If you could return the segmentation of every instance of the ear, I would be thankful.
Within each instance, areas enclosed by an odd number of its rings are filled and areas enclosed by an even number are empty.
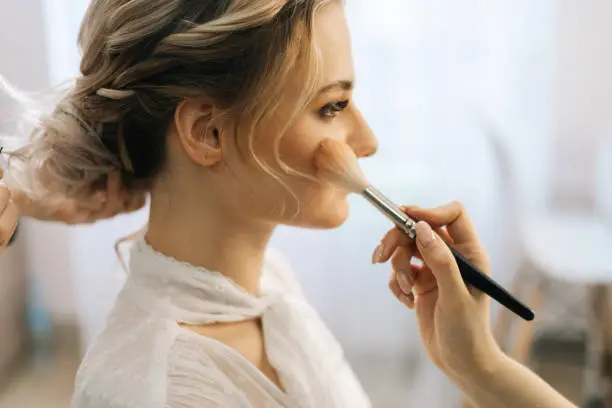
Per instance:
[[[210,167],[219,163],[222,159],[220,138],[222,130],[215,126],[212,119],[214,111],[214,105],[194,100],[184,100],[176,107],[174,118],[176,131],[183,147],[188,156],[196,163],[203,166]]]

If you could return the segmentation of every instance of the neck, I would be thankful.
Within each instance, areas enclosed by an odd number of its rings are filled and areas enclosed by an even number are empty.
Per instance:
[[[258,294],[259,285],[265,250],[275,226],[255,222],[237,214],[228,214],[227,209],[223,210],[209,203],[204,204],[190,197],[170,200],[152,196],[149,223],[146,239],[154,249],[177,260],[223,274],[251,293]]]

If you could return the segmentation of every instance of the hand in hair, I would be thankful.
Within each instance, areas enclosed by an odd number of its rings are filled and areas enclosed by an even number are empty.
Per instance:
[[[11,198],[11,193],[8,188],[4,186],[0,186],[0,254],[4,251],[15,231],[18,219],[18,208]],[[2,178],[3,172],[0,168],[0,179]]]
[[[91,223],[101,220],[111,218],[119,214],[137,211],[145,205],[146,199],[145,193],[138,193],[130,192],[122,188],[119,172],[114,172],[109,175],[105,190],[94,192],[90,197],[78,201],[70,199],[52,200],[54,201],[37,200],[29,196],[20,190],[11,190],[11,198],[16,204],[22,216],[26,216],[41,220],[62,222],[68,224],[80,224]]]

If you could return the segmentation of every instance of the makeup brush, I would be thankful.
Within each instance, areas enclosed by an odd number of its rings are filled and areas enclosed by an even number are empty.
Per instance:
[[[356,155],[350,147],[344,143],[330,139],[326,139],[320,144],[314,158],[318,174],[322,178],[353,193],[361,195],[412,239],[416,238],[415,226],[417,221],[408,216],[395,204],[370,184],[358,163]],[[448,246],[458,264],[460,272],[464,281],[494,299],[520,317],[528,321],[533,320],[535,313],[487,275],[483,273],[451,246]]]

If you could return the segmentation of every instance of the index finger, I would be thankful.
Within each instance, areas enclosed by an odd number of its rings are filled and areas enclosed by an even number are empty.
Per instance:
[[[470,243],[478,243],[479,241],[475,228],[465,209],[464,205],[459,202],[455,201],[448,204],[434,208],[429,209],[425,209],[418,207],[403,207],[402,209],[410,216],[414,218],[418,221],[425,221],[434,229],[443,227],[445,226],[448,233],[456,245],[462,245]]]
[[[9,203],[9,204],[0,217],[0,245],[5,246],[9,241],[15,230],[19,216],[19,212],[16,205],[13,203]]]
[[[100,214],[100,218],[103,219],[110,218],[116,215],[120,212],[123,205],[122,190],[121,176],[118,171],[114,171],[107,176],[106,191],[106,202]]]
[[[0,186],[0,214],[1,214],[5,211],[8,206],[10,202],[10,192],[8,188]]]

